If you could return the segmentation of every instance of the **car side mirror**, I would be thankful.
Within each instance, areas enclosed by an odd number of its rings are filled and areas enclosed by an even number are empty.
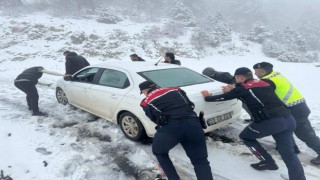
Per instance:
[[[62,78],[66,81],[72,81],[72,76],[71,75],[69,76],[65,76]]]

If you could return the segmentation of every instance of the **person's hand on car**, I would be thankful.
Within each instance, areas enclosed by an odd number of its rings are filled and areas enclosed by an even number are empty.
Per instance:
[[[229,84],[227,85],[222,87],[223,92],[226,93],[230,91],[235,88],[235,85],[231,84]]]
[[[202,97],[212,96],[212,93],[208,93],[210,92],[206,90],[202,90],[204,91],[201,91],[201,94],[204,96]]]

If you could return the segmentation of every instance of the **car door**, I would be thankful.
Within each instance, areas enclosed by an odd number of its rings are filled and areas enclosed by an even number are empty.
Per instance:
[[[104,69],[97,83],[90,87],[91,98],[91,102],[94,108],[93,112],[100,116],[110,120],[112,119],[114,112],[116,108],[130,90],[132,86],[130,82],[128,74],[119,70],[111,69]]]
[[[90,68],[88,68],[81,71],[73,76],[72,80],[70,83],[69,87],[70,103],[74,105],[84,109],[89,110],[91,106],[90,99],[90,88],[93,84],[93,80],[99,69],[100,68],[94,67]]]

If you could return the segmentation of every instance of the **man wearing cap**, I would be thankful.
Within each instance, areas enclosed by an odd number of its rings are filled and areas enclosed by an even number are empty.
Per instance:
[[[234,76],[232,75],[228,72],[216,71],[214,68],[208,67],[202,71],[202,74],[207,76],[217,81],[228,84],[229,85],[223,86],[223,92],[227,92],[234,88],[236,83],[235,80]],[[249,110],[245,103],[242,103],[242,108],[249,114],[250,118],[251,119],[244,119],[245,124],[246,123],[248,123],[252,122],[252,118]]]
[[[278,147],[279,154],[280,154],[288,169],[289,177],[290,180],[305,180],[304,171],[302,166],[293,149],[293,132],[296,125],[295,121],[290,112],[276,95],[273,89],[267,81],[253,79],[253,75],[250,69],[243,67],[237,69],[234,74],[236,82],[235,88],[221,95],[213,95],[206,91],[201,92],[205,99],[205,101],[213,102],[230,100],[237,98],[246,103],[253,117],[254,122],[250,124],[241,132],[239,136],[243,141],[244,143],[261,162],[250,165],[257,170],[277,170],[278,168],[274,160],[271,156],[260,144],[257,139],[272,135],[275,140]]]
[[[184,91],[178,87],[172,88],[158,88],[153,82],[145,81],[139,85],[141,92],[146,96],[140,104],[146,114],[153,122],[157,124],[157,131],[154,137],[152,147],[153,154],[156,156],[159,163],[167,176],[171,180],[176,180],[180,179],[172,162],[170,159],[168,154],[170,150],[180,143],[193,164],[197,179],[202,180],[213,180],[211,168],[207,159],[208,155],[207,150],[204,133],[197,115],[194,111],[194,104],[189,99]]]
[[[181,65],[181,62],[180,61],[175,59],[175,57],[174,53],[169,52],[168,51],[165,55],[164,59],[166,60],[163,62],[167,63],[179,65]]]
[[[310,110],[307,105],[305,100],[299,91],[282,75],[278,72],[273,72],[273,64],[266,62],[262,62],[254,65],[253,67],[255,70],[255,74],[258,78],[263,79],[267,79],[272,81],[275,88],[275,92],[285,105],[290,109],[291,113],[295,119],[297,126],[294,132],[297,137],[301,140],[307,144],[307,146],[314,150],[318,154],[317,158],[311,160],[311,164],[312,163],[316,165],[320,165],[320,140],[317,136],[309,121],[308,117],[310,113]]]

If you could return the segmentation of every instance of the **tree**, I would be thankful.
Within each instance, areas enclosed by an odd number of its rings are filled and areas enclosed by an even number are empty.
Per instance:
[[[274,34],[261,22],[257,22],[259,23],[254,24],[247,38],[248,38],[248,40],[255,42],[262,43],[267,39],[271,37]]]
[[[175,3],[174,7],[170,10],[170,14],[171,14],[173,20],[180,22],[186,25],[187,26],[192,27],[196,26],[195,19],[195,17],[192,11],[184,5],[182,1],[179,0]]]

